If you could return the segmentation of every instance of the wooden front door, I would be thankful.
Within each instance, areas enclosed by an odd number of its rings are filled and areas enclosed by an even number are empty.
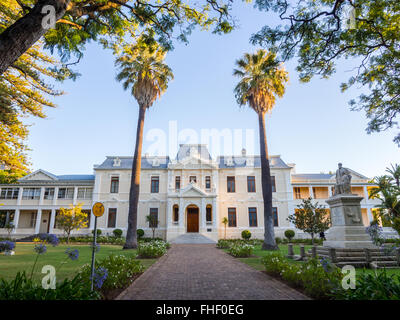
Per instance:
[[[199,232],[199,212],[198,208],[188,208],[187,211],[187,232]]]

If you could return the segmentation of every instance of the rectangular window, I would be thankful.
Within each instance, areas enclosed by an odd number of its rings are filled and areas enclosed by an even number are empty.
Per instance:
[[[235,227],[237,226],[236,219],[236,208],[228,208],[228,226],[231,227]]]
[[[110,193],[118,193],[119,191],[119,177],[111,177]]]
[[[93,188],[89,188],[81,187],[82,188],[78,188],[78,193],[77,198],[80,199],[90,199],[92,198]]]
[[[174,214],[173,221],[176,223],[180,222],[179,221],[179,207],[176,205],[174,205],[173,210]]]
[[[253,207],[249,207],[251,208],[248,208],[249,216],[249,226],[252,227],[257,227],[257,208]]]
[[[227,191],[228,193],[232,193],[235,192],[235,177],[233,176],[228,176],[227,179]]]
[[[37,213],[32,212],[31,214],[30,223],[30,227],[33,228],[36,226],[36,221]]]
[[[255,177],[256,176],[248,176],[247,179],[247,184],[248,192],[256,192]]]
[[[272,188],[272,192],[276,192],[276,189],[275,176],[271,176],[271,182]]]
[[[40,195],[41,189],[39,188],[23,188],[23,190],[22,199],[29,200],[36,200],[40,199]]]
[[[45,188],[44,197],[44,199],[49,200],[55,199],[54,198],[55,188]]]
[[[58,199],[73,199],[74,193],[74,188],[59,188],[58,195]]]
[[[158,208],[150,208],[150,216],[149,227],[152,228],[157,228],[158,226]]]
[[[107,227],[110,228],[115,228],[116,226],[116,219],[117,209],[115,208],[109,208],[108,213],[108,220]]]
[[[206,220],[207,222],[211,222],[212,220],[212,208],[211,206],[207,206],[206,209]]]
[[[178,192],[180,189],[180,183],[181,181],[180,176],[176,176],[175,181],[175,188]]]
[[[211,189],[211,178],[210,176],[206,176],[205,179],[205,188],[207,189]]]
[[[151,177],[151,193],[159,193],[159,177],[157,176],[153,176],[155,177]]]
[[[278,227],[279,223],[278,225],[278,212],[277,207],[273,207],[272,210],[274,225],[274,227]]]
[[[189,183],[197,183],[197,177],[195,176],[190,176],[189,179]]]
[[[300,187],[296,187],[294,188],[295,198],[297,199],[301,199],[301,191]]]
[[[0,199],[17,199],[18,197],[19,192],[19,188],[2,188],[1,191],[0,195]]]

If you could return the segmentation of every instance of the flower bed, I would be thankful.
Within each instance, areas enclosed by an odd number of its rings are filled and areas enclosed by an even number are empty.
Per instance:
[[[152,240],[154,241],[146,242],[139,242],[138,247],[138,257],[141,258],[156,258],[160,257],[165,254],[167,250],[169,247],[169,243],[166,242],[161,240]]]
[[[254,249],[254,246],[250,244],[246,243],[235,243],[235,244],[230,245],[228,253],[237,258],[242,257],[247,257],[251,256]]]

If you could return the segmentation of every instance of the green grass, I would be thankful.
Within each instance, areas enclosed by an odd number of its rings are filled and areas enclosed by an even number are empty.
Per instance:
[[[241,262],[245,263],[253,268],[261,271],[265,271],[265,266],[261,262],[262,257],[276,251],[266,251],[261,249],[261,245],[257,245],[259,246],[255,246],[255,250],[253,252],[253,256],[248,258],[238,258]],[[279,250],[285,257],[288,253],[288,245],[279,245]],[[396,268],[394,269],[387,269],[386,271],[388,275],[394,274],[400,276],[400,268]],[[371,269],[356,268],[356,274],[360,272],[373,273],[374,274],[375,270]],[[294,253],[298,255],[300,254],[300,245],[293,245]],[[290,259],[286,259],[292,263],[304,263],[300,261],[295,261]],[[306,252],[311,249],[311,245],[306,245],[305,248]],[[378,273],[384,271],[381,269],[376,270]],[[224,251],[228,252],[228,249],[224,249]]]
[[[55,267],[57,280],[73,277],[82,265],[87,263],[91,263],[91,249],[88,244],[77,244],[73,243],[69,245],[61,244],[56,247],[47,244],[47,252],[39,256],[33,275],[33,279],[40,280],[45,275],[41,274],[41,270],[44,265],[51,265]],[[15,277],[17,271],[26,271],[29,277],[37,255],[33,243],[16,243],[15,255],[11,256],[0,255],[0,277],[9,280]],[[96,254],[96,259],[100,259],[112,254],[121,254],[127,256],[136,256],[136,250],[123,250],[122,246],[114,245],[101,245],[100,250]],[[67,259],[65,252],[66,248],[79,249],[79,258],[74,261]],[[158,259],[139,259],[146,269],[154,263]],[[67,263],[62,264],[63,260]]]

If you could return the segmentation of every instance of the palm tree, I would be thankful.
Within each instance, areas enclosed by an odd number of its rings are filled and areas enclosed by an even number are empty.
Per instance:
[[[141,166],[141,156],[145,113],[148,108],[152,106],[156,99],[158,98],[166,91],[169,81],[173,79],[173,75],[172,71],[164,62],[166,52],[157,47],[142,46],[125,47],[124,53],[116,60],[116,64],[119,68],[119,72],[116,79],[123,82],[123,86],[125,90],[131,87],[131,92],[139,106],[139,114],[138,119],[135,149],[132,167],[131,184],[129,198],[128,225],[126,241],[123,249],[137,248],[137,221],[139,190]]]
[[[259,122],[261,169],[262,187],[264,206],[264,240],[262,248],[265,250],[277,250],[274,234],[274,228],[272,212],[272,188],[266,135],[265,114],[271,111],[274,106],[276,101],[276,97],[282,97],[285,92],[285,85],[288,80],[288,74],[280,63],[276,61],[276,55],[261,49],[254,54],[250,54],[246,53],[243,58],[236,61],[236,65],[237,69],[234,69],[233,74],[241,79],[234,89],[236,99],[239,105],[243,106],[247,105],[257,113]]]
[[[227,217],[223,217],[222,222],[224,225],[225,232],[224,235],[224,239],[226,239],[226,228],[228,223],[228,219]]]

